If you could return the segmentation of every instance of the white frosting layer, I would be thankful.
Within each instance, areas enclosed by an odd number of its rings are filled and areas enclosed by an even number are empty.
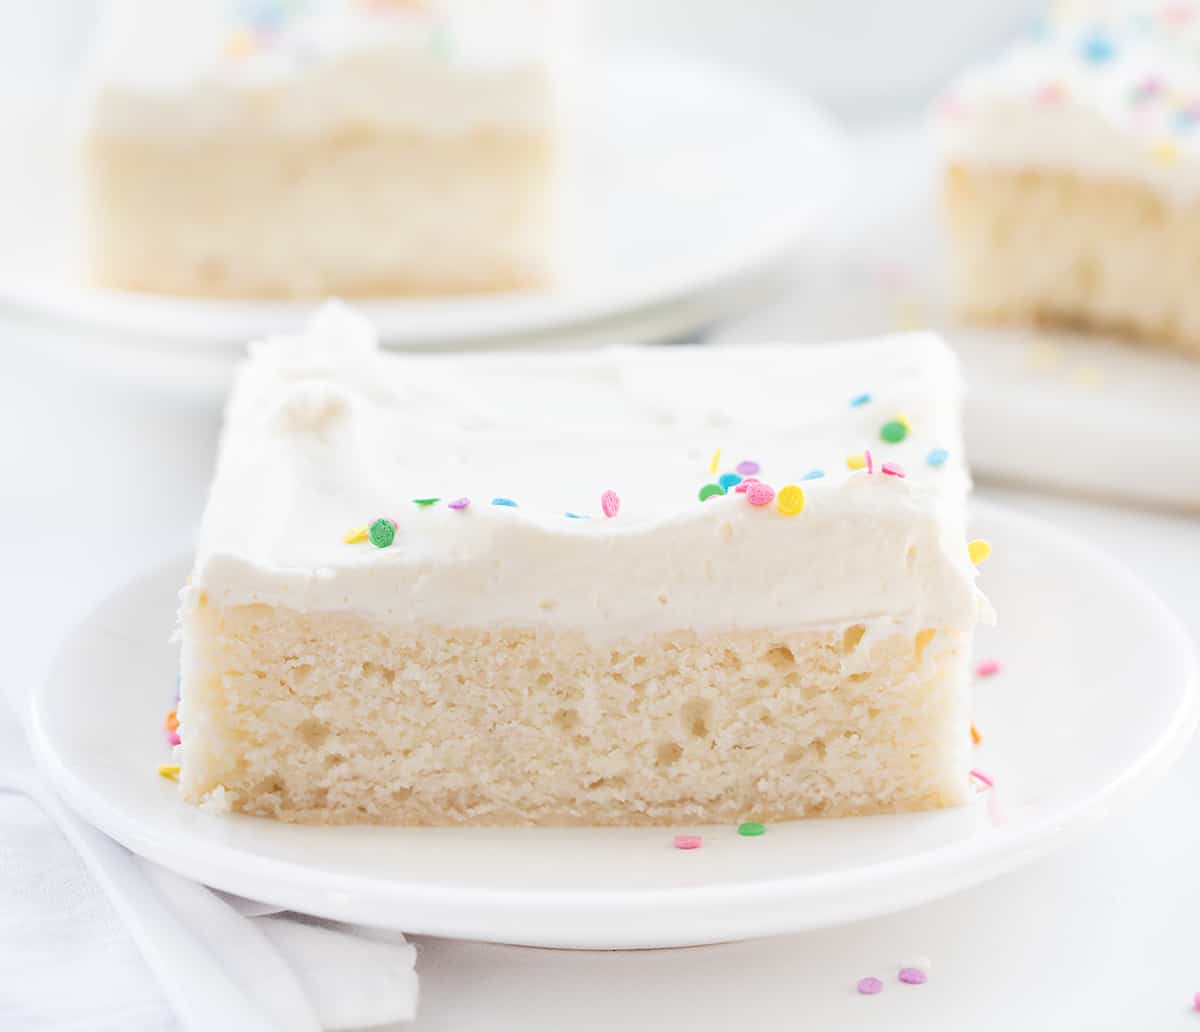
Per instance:
[[[572,627],[606,639],[680,629],[823,627],[851,623],[971,629],[982,607],[964,538],[965,471],[958,417],[961,380],[951,353],[935,335],[915,334],[826,348],[641,349],[582,354],[380,355],[367,324],[336,303],[323,309],[305,337],[257,344],[231,398],[221,454],[186,605],[204,592],[213,605],[261,602],[304,610],[344,610],[400,622]],[[801,484],[807,497],[803,512],[791,518],[735,493],[698,500],[717,447],[724,473],[746,458],[761,463],[760,479],[775,486]],[[342,543],[344,531],[379,517],[397,521],[392,547]],[[879,463],[902,463],[908,478],[848,471],[845,457],[866,447]],[[900,444],[883,443],[879,428],[898,415],[910,421],[911,434]],[[621,496],[620,514],[605,518],[599,498],[609,488]],[[925,462],[934,447],[950,452],[940,469]],[[455,512],[446,502],[468,496],[470,508]],[[423,508],[411,500],[433,496],[443,501]],[[849,399],[865,391],[871,402],[853,407]],[[495,496],[515,500],[516,508],[490,504]],[[823,479],[800,479],[817,468]]]
[[[221,130],[313,134],[362,126],[451,132],[477,127],[542,128],[553,122],[552,66],[562,38],[559,0],[416,0],[388,5],[380,0],[260,0],[256,3],[180,0],[115,0],[109,10],[93,65],[84,121],[96,132],[123,135],[177,136]]]
[[[1062,3],[1057,15],[995,61],[966,73],[953,85],[938,115],[940,149],[947,159],[1010,168],[1048,169],[1145,184],[1174,202],[1191,202],[1200,192],[1200,6],[1192,3],[1094,2]]]

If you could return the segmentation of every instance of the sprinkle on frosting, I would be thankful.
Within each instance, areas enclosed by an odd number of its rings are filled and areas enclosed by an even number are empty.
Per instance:
[[[769,505],[775,496],[775,492],[773,488],[766,484],[761,482],[755,482],[746,490],[746,497],[750,504],[757,507],[761,507]]]
[[[703,837],[700,835],[688,834],[679,834],[674,836],[673,841],[673,848],[680,850],[694,850],[700,848],[703,843]]]
[[[386,548],[393,544],[396,533],[396,525],[392,520],[385,518],[379,518],[372,522],[368,532],[370,542],[378,548]]]
[[[613,518],[617,516],[620,510],[620,499],[616,492],[610,489],[603,492],[601,499],[601,508],[604,515],[609,518]]]
[[[915,967],[904,967],[898,973],[898,978],[900,982],[912,985],[920,985],[926,983],[928,976],[923,970]]]
[[[849,404],[853,407],[860,407],[869,403],[872,397],[870,393],[863,393],[852,397]]]
[[[738,834],[745,837],[755,837],[762,836],[766,831],[765,825],[760,822],[754,821],[740,823],[737,829]]]
[[[899,464],[888,462],[881,465],[881,472],[885,475],[896,477],[901,479],[905,478],[905,473],[903,469]]]
[[[969,771],[969,776],[988,788],[993,788],[995,784],[994,780],[987,774],[978,768],[974,768]]]
[[[709,470],[710,473],[716,474],[719,468],[721,456],[721,449],[717,448],[714,452],[710,461]]]
[[[934,448],[927,454],[926,461],[929,466],[936,468],[944,466],[949,456],[948,450],[942,448]]]
[[[858,992],[863,995],[874,995],[880,993],[883,988],[883,983],[879,978],[872,976],[862,978],[858,981],[856,987]]]
[[[743,476],[753,476],[760,472],[761,467],[759,463],[753,460],[741,460],[735,468],[737,473]]]
[[[909,430],[905,420],[898,418],[887,422],[881,427],[880,434],[881,439],[888,443],[900,443],[908,436]]]
[[[518,507],[517,502],[511,499],[503,497],[494,497],[491,503],[493,506],[517,508]]]
[[[429,507],[434,505],[441,500],[437,497],[428,497],[426,498],[418,498],[412,500],[414,504],[420,507]]]
[[[805,502],[805,495],[803,489],[797,485],[788,484],[779,490],[776,503],[778,511],[786,516],[794,516],[802,512]]]
[[[359,543],[368,540],[369,529],[364,525],[352,528],[344,533],[342,539],[344,543],[349,544]]]
[[[845,462],[849,470],[860,470],[866,467],[867,463],[863,453],[848,455]]]
[[[819,469],[814,469],[804,474],[801,478],[804,481],[808,481],[825,478],[825,474],[823,470]]]
[[[570,511],[564,513],[565,517],[571,519],[589,519],[590,517],[585,514],[578,514]]]
[[[1001,672],[1002,666],[999,660],[991,658],[981,661],[976,667],[975,672],[978,677],[991,677]]]
[[[863,455],[864,464],[868,474],[874,474],[874,464],[872,455],[870,450],[864,450]]]
[[[743,477],[736,473],[724,473],[718,479],[718,483],[727,490],[732,487],[736,486],[742,482]]]
[[[972,563],[976,565],[980,565],[988,559],[992,551],[990,543],[983,539],[976,539],[968,542],[968,552]]]
[[[469,507],[470,503],[470,499],[464,496],[453,500],[448,503],[448,508],[461,511]]]
[[[727,494],[725,490],[720,484],[710,483],[701,487],[698,494],[699,500],[702,502],[715,495],[722,495]]]
[[[970,733],[973,744],[978,745],[982,743],[982,737],[976,725],[971,721],[970,728]]]
[[[177,780],[181,770],[180,765],[171,765],[161,765],[156,769],[159,775],[170,780]]]

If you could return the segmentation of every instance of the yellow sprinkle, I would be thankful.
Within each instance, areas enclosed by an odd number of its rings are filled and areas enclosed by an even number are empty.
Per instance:
[[[1150,150],[1150,157],[1157,163],[1164,165],[1171,165],[1178,161],[1180,154],[1178,146],[1171,140],[1162,140],[1153,144]]]
[[[721,455],[721,449],[717,448],[714,452],[710,463],[709,472],[714,474],[718,471]]]
[[[247,31],[240,29],[235,29],[230,33],[225,42],[225,52],[228,56],[236,58],[246,57],[255,50],[255,42],[253,36]]]
[[[346,531],[343,536],[343,542],[349,544],[359,543],[368,539],[369,534],[368,527],[364,526],[359,526]]]
[[[166,779],[176,780],[180,774],[181,768],[177,765],[160,765],[158,768],[158,774]]]
[[[981,743],[982,737],[973,721],[970,725],[970,732],[973,743],[977,745]]]
[[[794,516],[802,512],[805,504],[805,495],[801,487],[789,484],[781,488],[776,498],[777,507],[779,512],[786,516]]]
[[[903,414],[895,416],[895,421],[901,424],[904,428],[906,432],[911,433],[912,429],[911,425],[907,417]]]
[[[846,457],[846,465],[851,470],[857,470],[865,468],[866,462],[864,455],[860,454],[853,454]]]
[[[990,543],[982,539],[975,539],[968,543],[968,548],[969,556],[973,564],[978,565],[987,560],[991,553],[991,547]]]

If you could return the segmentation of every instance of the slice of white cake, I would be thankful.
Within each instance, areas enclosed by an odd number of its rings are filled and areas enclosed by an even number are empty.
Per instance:
[[[944,193],[961,299],[968,313],[987,320],[1048,322],[1123,333],[1200,355],[1200,295],[1195,286],[1200,263],[1200,15],[1195,4],[1096,1],[1058,4],[1057,14],[996,61],[967,73],[952,87],[939,112],[938,127],[944,166]]]
[[[557,128],[558,5],[548,0],[261,0],[186,2],[179,0],[116,0],[109,7],[89,82],[83,118],[82,153],[85,247],[89,276],[104,286],[174,294],[250,298],[390,295],[493,291],[544,285],[554,273]]]
[[[335,304],[324,309],[305,336],[257,344],[233,394],[193,575],[182,596],[181,786],[185,798],[285,820],[422,824],[623,824],[773,819],[904,811],[961,804],[968,788],[968,652],[983,603],[964,532],[967,477],[959,428],[960,377],[953,356],[937,336],[918,334],[819,348],[621,350],[588,354],[380,355],[367,324]]]

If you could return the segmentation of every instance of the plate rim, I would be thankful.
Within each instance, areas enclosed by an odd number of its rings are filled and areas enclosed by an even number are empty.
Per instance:
[[[833,193],[842,189],[848,150],[845,132],[830,112],[808,96],[789,91],[714,60],[685,56],[666,50],[627,47],[611,55],[599,71],[603,77],[626,76],[691,77],[730,97],[743,97],[764,110],[763,121],[787,121],[807,143],[806,150],[825,155],[815,194],[824,200],[782,207],[779,217],[754,228],[740,247],[678,256],[656,276],[643,276],[598,290],[534,291],[432,298],[346,298],[377,326],[382,342],[394,346],[426,346],[465,340],[495,340],[548,333],[605,319],[625,317],[654,306],[669,304],[735,283],[783,258],[818,223],[821,210],[832,208]],[[0,276],[0,303],[16,312],[54,320],[90,330],[150,338],[144,343],[191,351],[218,352],[280,330],[302,326],[321,298],[268,300],[204,298],[110,289],[48,277]]]
[[[141,816],[121,811],[79,777],[54,748],[46,702],[68,660],[75,635],[86,630],[110,601],[188,557],[178,555],[136,574],[109,593],[66,636],[47,677],[35,687],[30,699],[30,742],[39,767],[65,801],[85,819],[135,853],[213,887],[323,917],[396,927],[394,919],[370,920],[371,901],[386,898],[390,907],[403,906],[413,917],[404,919],[402,931],[528,945],[602,948],[689,945],[778,934],[843,923],[911,907],[972,886],[1046,854],[1076,838],[1161,776],[1184,751],[1199,722],[1197,650],[1181,621],[1156,592],[1122,561],[1083,539],[1003,504],[971,499],[971,514],[1006,521],[1022,532],[1047,536],[1056,546],[1099,566],[1150,611],[1173,648],[1167,660],[1178,679],[1179,702],[1154,738],[1121,772],[1065,808],[1041,814],[1017,835],[981,835],[843,871],[759,879],[744,883],[607,890],[484,888],[426,881],[399,881],[348,873],[320,874],[295,861],[253,855],[213,838],[205,840],[205,858],[195,860]],[[631,915],[649,906],[676,916],[708,907],[695,936],[664,935],[630,927],[620,944],[586,933],[564,934],[552,919],[563,906],[609,925],[621,914]],[[788,909],[831,892],[841,896],[861,894],[860,903],[842,902],[834,919],[800,920]],[[774,904],[776,915],[739,920],[738,906]],[[893,882],[908,887],[888,900],[870,896]],[[321,899],[309,899],[315,877],[321,878]],[[505,913],[507,928],[497,929],[497,914]],[[924,879],[925,888],[913,888],[914,879]],[[327,905],[332,896],[342,896],[339,905]],[[505,934],[527,926],[529,933]]]

